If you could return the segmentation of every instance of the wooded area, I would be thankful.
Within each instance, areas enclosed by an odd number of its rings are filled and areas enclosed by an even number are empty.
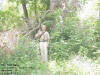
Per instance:
[[[1,65],[2,64],[16,64],[20,66],[18,66],[17,67],[18,72],[16,75],[100,75],[100,0],[0,0],[0,71],[0,75],[7,75],[7,74],[1,74],[1,70],[5,68]],[[48,50],[48,57],[49,61],[44,63],[41,62],[41,54],[39,46],[39,39],[35,39],[35,36],[38,31],[40,31],[42,25],[46,25],[48,31],[50,35],[50,42]],[[16,74],[11,73],[13,74],[8,74],[9,75],[14,75]],[[25,67],[23,69],[18,67]],[[32,67],[30,68],[25,68],[26,67]]]

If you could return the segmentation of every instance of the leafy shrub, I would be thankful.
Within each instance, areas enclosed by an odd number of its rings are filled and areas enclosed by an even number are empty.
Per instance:
[[[46,64],[41,62],[40,59],[39,51],[39,47],[37,43],[36,45],[36,41],[29,40],[27,37],[21,37],[19,41],[17,47],[16,45],[15,49],[11,55],[9,54],[3,54],[3,52],[1,53],[0,51],[0,56],[5,56],[0,58],[1,59],[0,63],[7,65],[5,64],[11,64],[18,65],[13,69],[17,69],[18,71],[18,75],[20,74],[21,75],[28,75],[26,74],[33,75],[33,74],[38,75],[43,74],[47,72],[48,74],[49,71]],[[4,69],[4,67],[0,65],[2,70],[3,67]]]
[[[95,50],[94,46],[96,46],[97,40],[96,42],[97,30],[95,28],[95,18],[91,17],[87,19],[82,21],[83,26],[81,26],[80,20],[75,14],[77,13],[72,12],[68,12],[63,18],[62,16],[63,20],[63,24],[60,23],[60,21],[61,21],[59,17],[60,17],[62,12],[60,10],[56,11],[58,10],[55,10],[56,14],[56,16],[54,16],[56,19],[56,24],[54,26],[55,29],[52,31],[51,32],[51,41],[49,53],[50,59],[61,60],[68,58],[67,59],[71,56],[70,55],[78,54],[83,56],[87,56],[91,58],[95,57],[96,56],[92,53],[96,51]]]
[[[19,14],[13,11],[16,11],[14,7],[13,6],[10,10],[10,7],[9,10],[4,11],[0,11],[0,31],[10,30],[16,28],[18,26],[19,26],[23,25],[23,21],[21,19],[19,15],[16,14]],[[13,8],[14,9],[12,9],[12,8]],[[14,13],[14,14],[13,15],[13,13]]]

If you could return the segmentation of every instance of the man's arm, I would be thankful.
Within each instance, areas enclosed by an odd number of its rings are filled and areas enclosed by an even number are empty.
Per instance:
[[[40,31],[38,31],[38,32],[35,36],[35,38],[38,38],[40,35]]]
[[[50,40],[50,36],[48,32],[48,36],[46,37],[48,37],[48,41],[47,48],[49,47]]]
[[[35,38],[38,38],[39,37],[38,32],[35,36]]]

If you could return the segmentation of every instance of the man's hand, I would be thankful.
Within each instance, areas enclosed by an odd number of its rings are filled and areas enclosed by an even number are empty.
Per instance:
[[[48,43],[47,45],[47,49],[49,47]]]
[[[37,34],[36,33],[35,38],[38,38],[40,35],[40,31],[41,33],[40,29]]]
[[[48,40],[47,47],[48,49],[49,45],[49,41],[51,40]]]

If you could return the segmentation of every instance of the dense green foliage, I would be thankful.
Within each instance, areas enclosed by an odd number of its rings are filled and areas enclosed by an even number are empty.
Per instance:
[[[59,13],[60,13],[57,9],[56,14],[56,17],[52,16],[55,18],[57,18],[56,21],[55,28],[56,29],[52,30],[51,34],[51,38],[50,51],[49,50],[50,54],[50,58],[53,59],[57,59],[55,60],[61,59],[59,60],[63,59],[67,59],[71,56],[69,55],[73,55],[77,54],[81,56],[87,56],[91,58],[95,57],[94,52],[96,51],[95,48],[96,45],[98,41],[96,40],[98,35],[99,35],[98,30],[96,30],[96,29],[97,24],[96,23],[95,20],[95,18],[90,18],[86,20],[83,21],[84,26],[85,25],[84,27],[86,28],[81,28],[80,24],[79,23],[80,21],[78,17],[74,15],[76,14],[73,12],[74,13],[70,12],[72,13],[69,12],[67,15],[69,16],[66,16],[64,19],[64,21],[62,25],[60,24]],[[55,14],[55,12],[53,13],[52,14],[52,15]],[[99,46],[97,50],[100,49]],[[47,21],[47,19],[44,20]],[[70,15],[68,14],[72,14]],[[50,24],[49,22],[48,24]]]
[[[84,14],[82,11],[81,15],[83,16],[78,16],[78,15],[82,10],[83,7],[83,10],[86,3],[88,6],[88,2],[91,2],[95,0],[76,0],[76,3],[79,2],[80,6],[81,7],[75,6],[74,2],[68,0],[68,2],[66,6],[66,10],[64,11],[62,7],[55,7],[52,11],[50,8],[50,0],[10,0],[7,2],[9,6],[10,7],[6,7],[7,9],[0,10],[0,31],[5,31],[15,29],[18,27],[23,26],[23,30],[27,31],[27,33],[29,32],[28,27],[32,27],[29,29],[34,29],[40,25],[46,25],[47,29],[47,30],[50,34],[50,43],[48,51],[49,62],[47,63],[42,63],[41,60],[39,45],[39,41],[35,40],[29,36],[24,36],[24,34],[21,34],[21,36],[17,44],[11,54],[7,54],[4,50],[0,49],[0,63],[5,64],[3,65],[10,64],[16,64],[22,68],[17,67],[17,71],[18,69],[20,75],[48,75],[50,72],[51,74],[52,75],[92,75],[92,71],[96,70],[95,71],[93,75],[100,75],[100,68],[98,67],[100,62],[99,60],[100,54],[100,14],[99,12],[99,17],[94,17],[94,15],[86,15],[84,16],[88,18],[80,18],[85,15]],[[100,3],[98,2],[97,2],[95,7],[92,7],[95,9],[95,13],[96,12],[100,11],[99,6]],[[91,70],[86,71],[85,69],[87,66],[88,63],[88,66]],[[32,68],[27,68],[21,69],[24,67],[30,67]],[[0,69],[2,69],[3,68],[0,64]],[[35,33],[39,30],[37,30],[32,33]],[[10,3],[12,4],[16,4],[14,5],[10,5]],[[23,5],[23,2],[25,7],[21,6]],[[25,12],[25,10],[29,11],[27,12]],[[34,36],[33,34],[30,36]],[[92,67],[91,69],[91,65],[93,65]],[[29,22],[29,26],[28,24]],[[24,28],[25,26],[25,30]]]
[[[69,60],[57,61],[58,62],[54,61],[50,61],[50,59],[47,65],[47,63],[43,63],[40,61],[40,57],[39,53],[40,54],[38,46],[39,46],[37,41],[33,41],[29,39],[26,37],[20,37],[19,43],[18,44],[15,48],[14,52],[11,54],[5,54],[5,52],[1,50],[0,51],[0,61],[1,59],[0,64],[1,62],[0,67],[0,69],[4,69],[7,70],[8,68],[14,72],[15,68],[17,71],[17,75],[29,75],[27,74],[34,75],[46,75],[50,74],[55,75],[82,75],[86,74],[84,75],[91,75],[93,73],[97,75],[99,75],[100,73],[99,69],[99,64],[94,63],[93,60],[89,59],[86,56],[85,58],[83,57],[70,55],[70,59]],[[63,53],[59,51],[58,54],[55,55],[57,60],[61,58],[62,60],[63,56],[60,55],[63,54],[64,54],[64,53]],[[82,46],[80,51],[86,48],[82,48]],[[63,45],[59,44],[60,45],[62,45],[59,48],[61,47],[61,49]],[[66,54],[67,56],[66,52],[65,55],[64,56],[64,58]],[[54,47],[57,48],[59,47]],[[15,67],[13,66],[16,65]],[[56,48],[55,50],[57,50]],[[58,57],[60,58],[57,58]]]
[[[30,40],[24,37],[21,37],[18,44],[15,48],[15,49],[12,54],[5,54],[5,52],[2,52],[2,50],[0,50],[1,52],[0,53],[0,58],[1,62],[0,60],[1,65],[0,63],[0,69],[3,69],[5,65],[6,68],[4,69],[7,69],[6,65],[8,65],[8,68],[14,72],[14,69],[18,70],[18,71],[17,75],[21,74],[19,75],[25,75],[29,74],[30,75],[34,74],[37,75],[44,74],[44,72],[47,72],[48,74],[49,71],[46,64],[40,62],[39,55],[38,57],[39,52],[38,43],[36,46],[35,42],[36,43],[35,41],[29,42],[32,40],[28,41]],[[18,65],[16,66],[14,66],[16,67],[12,66],[14,65]],[[12,67],[13,67],[15,68],[9,68]]]
[[[6,11],[0,11],[0,31],[10,30],[16,28],[17,26],[20,26],[24,24],[24,21],[22,20],[19,15],[18,16],[16,12],[17,12],[17,10],[15,10],[15,8],[9,8],[9,10],[6,10]],[[9,11],[10,10],[10,11]]]

